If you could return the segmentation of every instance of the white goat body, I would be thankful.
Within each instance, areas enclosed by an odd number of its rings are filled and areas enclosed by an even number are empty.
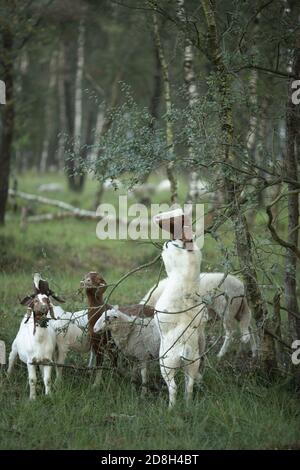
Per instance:
[[[39,367],[41,371],[45,387],[45,395],[49,394],[51,390],[51,363],[55,360],[56,346],[56,334],[53,327],[54,320],[49,320],[47,326],[43,327],[37,324],[34,333],[35,324],[33,316],[25,315],[20,324],[19,330],[13,343],[9,358],[8,374],[10,375],[17,357],[27,365],[30,390],[30,399],[36,399],[36,367],[35,363],[50,363]],[[37,296],[42,302],[47,296],[40,294]]]
[[[174,375],[179,367],[183,367],[185,373],[186,385],[185,393],[187,401],[191,400],[194,382],[199,374],[200,357],[205,348],[205,340],[204,329],[207,318],[205,308],[197,294],[201,258],[201,254],[197,246],[193,244],[193,250],[184,249],[184,242],[177,240],[165,243],[163,249],[162,256],[166,269],[171,268],[162,293],[157,302],[155,308],[156,312],[155,317],[161,337],[160,351],[159,355],[161,372],[169,391],[169,408],[175,404],[177,388]]]
[[[154,318],[142,318],[128,315],[119,310],[118,305],[113,308],[103,313],[94,326],[95,333],[105,329],[110,330],[113,339],[118,348],[127,356],[139,361],[141,364],[142,386],[146,386],[147,380],[147,361],[158,357],[160,344],[160,335]]]
[[[245,296],[245,291],[243,283],[236,276],[216,272],[214,273],[200,273],[197,288],[197,292],[202,299],[207,302],[207,309],[210,316],[215,316],[223,321],[223,325],[225,330],[225,339],[222,347],[217,357],[222,357],[227,351],[237,325],[241,333],[241,342],[247,342],[250,338],[253,356],[256,354],[256,343],[253,334],[250,333],[249,328],[251,321],[252,315]],[[168,277],[160,281],[157,286],[153,286],[144,297],[141,301],[142,304],[146,304],[150,306],[155,306],[167,286]],[[167,274],[172,271],[166,266]]]
[[[88,333],[88,321],[87,310],[83,310],[71,313],[65,311],[59,306],[54,306],[53,309],[57,320],[52,324],[56,333],[58,350],[57,363],[64,365],[66,357],[69,351],[73,351],[81,353],[85,353],[91,350],[90,339]],[[57,367],[56,371],[57,375],[57,379],[61,379],[63,367]],[[93,359],[93,353],[91,352],[89,363],[89,367],[91,366]]]

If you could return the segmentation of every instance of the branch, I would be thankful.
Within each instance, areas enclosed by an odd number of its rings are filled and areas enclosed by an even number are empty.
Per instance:
[[[35,202],[46,205],[57,207],[63,210],[53,214],[44,214],[28,217],[27,222],[39,222],[63,219],[66,218],[75,217],[81,219],[101,220],[106,217],[104,214],[101,214],[96,211],[92,211],[81,209],[69,204],[59,200],[46,198],[41,196],[26,193],[9,189],[9,195],[14,197],[18,197],[25,200]],[[115,218],[116,222],[121,223],[126,225],[130,222],[120,218]],[[140,223],[148,223],[148,219],[142,219]]]
[[[290,345],[289,345],[284,341],[272,332],[266,328],[264,328],[264,332],[268,335],[270,336],[291,351],[293,351],[293,350]]]
[[[54,213],[50,213],[38,215],[30,216],[27,218],[27,222],[43,222],[55,220],[60,220],[74,217],[79,219],[83,219],[98,220],[103,218],[104,217],[98,215],[95,213],[90,213],[92,214],[86,213],[87,211],[83,212],[79,211],[75,213],[66,211],[61,211]]]
[[[294,78],[296,79],[300,78],[295,75],[281,71],[275,70],[268,68],[256,65],[249,64],[241,67],[235,70],[233,70],[233,73],[237,73],[243,70],[248,69],[252,69],[275,75],[289,79]]]
[[[266,207],[266,212],[268,216],[268,221],[267,226],[271,233],[272,237],[277,243],[286,248],[289,249],[294,252],[298,259],[300,259],[300,251],[297,246],[294,245],[286,241],[279,236],[272,223],[273,223],[273,215],[271,210],[272,206],[280,200],[283,196],[294,193],[300,193],[299,189],[294,191],[290,191],[289,193],[279,195],[276,199],[267,206]]]
[[[25,200],[36,202],[43,204],[57,207],[64,210],[64,211],[68,211],[74,213],[80,213],[90,215],[95,215],[95,213],[96,212],[83,210],[72,205],[59,200],[47,198],[41,196],[30,194],[24,192],[18,191],[12,190],[14,189],[9,189],[9,195],[11,196],[18,197]]]
[[[117,287],[128,277],[136,272],[149,267],[156,263],[160,258],[161,257],[161,253],[158,254],[153,260],[149,262],[139,266],[130,271],[120,278],[119,280],[114,286],[105,300],[105,304],[107,304],[112,294]]]
[[[262,10],[269,6],[275,0],[269,0],[269,1],[261,6],[248,21],[245,27],[245,29],[239,41],[238,47],[240,51],[241,49],[241,44],[247,32],[247,29],[250,23],[255,20],[258,15],[262,12]]]
[[[19,46],[18,45],[18,49],[22,49],[26,43],[30,40],[35,32],[36,29],[40,24],[45,17],[46,15],[46,11],[51,4],[55,0],[49,0],[47,4],[47,5],[44,6],[42,12],[38,18],[37,19],[35,23],[32,27],[32,31],[33,31],[23,38]]]

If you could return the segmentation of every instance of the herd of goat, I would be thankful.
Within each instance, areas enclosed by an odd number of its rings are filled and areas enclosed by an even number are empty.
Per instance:
[[[224,342],[218,354],[220,359],[227,351],[236,329],[239,329],[241,342],[250,343],[253,356],[257,350],[257,341],[251,329],[251,313],[246,300],[243,283],[234,276],[221,273],[200,273],[201,253],[190,230],[185,231],[183,211],[179,210],[157,215],[155,222],[162,227],[165,220],[180,220],[182,224],[181,237],[175,239],[174,233],[170,233],[171,240],[163,245],[162,256],[167,276],[149,291],[139,304],[129,306],[117,305],[109,305],[104,297],[108,284],[98,272],[91,272],[84,276],[81,285],[87,296],[87,309],[72,313],[64,311],[59,305],[54,305],[53,300],[63,302],[50,288],[48,283],[37,272],[34,276],[34,293],[24,298],[20,303],[28,308],[13,343],[9,357],[8,376],[12,373],[17,356],[27,365],[31,400],[36,398],[37,367],[39,367],[43,378],[46,394],[51,393],[51,369],[56,364],[56,380],[60,380],[68,351],[90,352],[89,368],[96,361],[96,369],[95,386],[100,383],[104,357],[108,355],[112,366],[117,367],[118,352],[136,360],[140,364],[143,394],[147,386],[147,369],[150,361],[159,360],[161,374],[168,388],[170,409],[175,404],[177,388],[175,378],[177,370],[182,368],[185,375],[185,397],[188,402],[192,397],[194,383],[201,380],[200,364],[205,352],[206,344],[205,326],[211,318],[222,320],[225,332]]]

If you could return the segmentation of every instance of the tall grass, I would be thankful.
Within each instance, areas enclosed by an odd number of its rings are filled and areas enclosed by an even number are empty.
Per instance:
[[[154,364],[151,371],[152,385],[146,398],[141,398],[139,380],[133,381],[132,365],[121,359],[119,371],[104,371],[100,389],[92,389],[93,373],[66,369],[62,383],[55,388],[51,397],[45,397],[40,383],[36,403],[29,402],[26,367],[19,362],[10,380],[0,370],[0,449],[233,449],[300,448],[300,427],[299,398],[284,380],[268,383],[250,368],[241,369],[232,354],[221,365],[216,362],[216,349],[212,349],[207,360],[203,384],[196,390],[193,403],[187,408],[182,400],[183,392],[181,383],[178,403],[172,412],[167,411],[167,391],[160,378],[158,367]],[[19,232],[18,216],[12,216],[0,234],[0,339],[4,339],[9,349],[25,310],[17,300],[31,291],[32,273],[40,270],[50,281],[52,287],[66,300],[65,309],[72,310],[83,308],[86,304],[78,289],[81,278],[88,270],[100,270],[109,283],[114,283],[127,271],[154,258],[158,252],[154,245],[134,242],[100,241],[95,236],[95,223],[75,220],[29,225],[26,232]],[[158,264],[130,277],[117,288],[110,300],[114,303],[137,303],[156,280],[159,268]],[[221,269],[220,256],[216,243],[208,239],[205,243],[204,258],[204,269]],[[95,184],[88,184],[82,196],[73,196],[66,189],[56,197],[91,208]],[[21,179],[20,189],[34,193],[42,179],[30,174]],[[84,366],[88,358],[71,353],[67,362]],[[112,200],[116,196],[112,191],[106,197]],[[54,180],[48,174],[43,180]]]

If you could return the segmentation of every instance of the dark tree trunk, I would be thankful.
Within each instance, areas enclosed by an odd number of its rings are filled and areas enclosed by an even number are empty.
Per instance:
[[[297,184],[298,178],[297,151],[298,153],[297,139],[299,142],[299,113],[298,106],[293,104],[291,95],[292,93],[292,79],[289,85],[286,118],[286,133],[287,137],[286,160],[286,164],[287,176],[296,183],[289,183],[288,187],[290,194],[288,194],[288,237],[287,241],[298,248],[299,222],[299,195],[297,192],[293,193],[300,184]],[[294,251],[287,249],[286,258],[285,287],[285,295],[286,307],[288,311],[289,321],[289,327],[291,339],[300,339],[300,323],[299,308],[297,298],[297,257]],[[295,76],[300,76],[300,47],[294,50],[294,57],[292,71]]]
[[[152,117],[151,128],[154,129],[156,121],[157,121],[162,89],[162,84],[161,69],[159,55],[156,47],[154,48],[155,62],[155,69],[153,79],[153,91],[151,96],[149,109]]]
[[[2,33],[3,59],[3,77],[6,87],[6,103],[3,110],[3,127],[0,152],[0,225],[4,225],[6,207],[8,195],[10,169],[10,165],[12,152],[12,146],[14,130],[14,118],[15,118],[13,85],[14,85],[12,52],[13,46],[13,37],[12,33],[9,29],[5,29]]]

